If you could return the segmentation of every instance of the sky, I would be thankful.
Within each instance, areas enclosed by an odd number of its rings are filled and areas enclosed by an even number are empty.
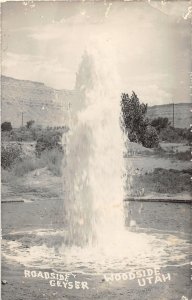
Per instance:
[[[76,74],[84,52],[89,45],[90,41],[99,38],[103,43],[103,47],[107,45],[116,50],[116,58],[117,70],[120,79],[122,92],[130,93],[133,89],[142,101],[150,105],[183,102],[190,102],[191,43],[191,30],[189,8],[191,2],[185,1],[144,1],[140,2],[120,1],[107,2],[103,1],[70,1],[39,1],[28,1],[24,2],[6,2],[2,4],[2,74],[16,78],[42,82],[51,87],[58,89],[74,89]]]

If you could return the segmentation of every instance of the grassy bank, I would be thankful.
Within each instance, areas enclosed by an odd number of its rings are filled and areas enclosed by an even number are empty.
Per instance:
[[[153,172],[147,173],[143,176],[144,175],[137,175],[133,176],[131,186],[131,196],[144,196],[145,194],[152,193],[160,193],[165,194],[167,193],[172,194],[184,192],[191,192],[191,181],[190,179],[191,175],[191,171],[189,170],[182,170],[182,171],[171,169],[168,170],[160,168],[156,168]]]
[[[35,170],[46,167],[53,175],[57,176],[61,176],[62,172],[62,167],[63,153],[57,149],[51,149],[53,150],[43,151],[39,158],[35,156],[33,157],[27,157],[17,160],[11,164],[8,168],[2,168],[2,173],[1,180],[2,178],[2,183],[12,183],[19,177],[23,177],[27,174]]]

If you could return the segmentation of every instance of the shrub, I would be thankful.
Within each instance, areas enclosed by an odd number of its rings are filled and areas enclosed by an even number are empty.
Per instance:
[[[31,120],[26,123],[26,127],[29,129],[34,125],[35,121],[33,120]]]
[[[49,151],[46,151],[42,152],[41,157],[40,159],[42,164],[48,168],[53,174],[57,176],[61,176],[62,174],[62,165],[63,153],[58,149],[53,149]]]
[[[6,170],[2,168],[1,171],[1,182],[4,183],[9,183],[13,180],[13,176],[12,172],[11,172],[8,170]]]
[[[37,139],[36,146],[36,152],[37,156],[40,156],[43,151],[48,150],[57,149],[61,151],[62,152],[61,138],[62,134],[63,133],[58,132],[54,132],[48,131],[46,133],[42,135]]]
[[[191,185],[190,178],[189,174],[186,173],[182,171],[171,169],[168,170],[160,168],[156,168],[153,173],[151,173],[147,176],[151,186],[152,190],[161,193],[167,193],[168,190],[171,193],[179,193],[184,191],[186,192],[190,192],[191,190]]]
[[[16,136],[13,130],[11,131],[2,131],[1,136],[1,141],[3,142],[7,141],[6,142],[15,140],[16,142]]]
[[[186,161],[190,161],[192,157],[191,154],[191,152],[192,151],[188,150],[184,152],[179,152],[174,155],[174,157],[175,157],[179,160]]]
[[[22,151],[21,146],[17,143],[8,143],[6,144],[2,144],[1,149],[1,166],[5,169],[9,168],[15,163],[18,161],[20,161],[22,156]]]
[[[24,127],[22,128],[21,128],[15,132],[16,138],[17,140],[22,142],[23,141],[31,141],[33,140],[32,133],[31,131]]]
[[[146,128],[146,129],[143,136],[141,137],[142,145],[147,148],[157,148],[159,144],[159,139],[156,129],[150,125],[149,124]]]
[[[145,176],[141,175],[137,175],[133,176],[133,180],[132,187],[133,187],[132,194],[137,194],[138,190],[142,191],[144,188],[144,190],[146,194],[157,193],[172,193],[191,192],[191,187],[190,170],[186,170],[178,171],[180,170],[168,169],[170,170],[159,168],[155,168],[153,172],[147,173],[146,172]]]
[[[12,127],[11,122],[3,122],[1,125],[1,130],[4,131],[11,131],[12,129]]]
[[[129,141],[133,142],[138,143],[138,138],[136,132],[131,131],[133,132],[128,132],[128,135]]]
[[[154,119],[151,121],[151,126],[155,127],[155,129],[156,129],[158,133],[162,130],[161,129],[168,127],[169,124],[170,126],[170,123],[168,119],[168,118],[159,117]]]
[[[160,140],[168,142],[181,142],[188,141],[190,144],[192,140],[192,135],[190,131],[190,129],[182,128],[175,128],[171,126],[168,127],[163,129],[162,129],[159,136],[160,138]]]
[[[62,165],[63,153],[57,149],[53,149],[51,150],[47,150],[43,152],[39,158],[25,158],[22,160],[15,162],[15,163],[12,168],[12,175],[14,175],[18,177],[21,177],[30,172],[40,168],[45,168],[45,167],[55,175],[57,176],[61,176],[62,172]]]
[[[43,167],[40,160],[36,158],[34,159],[28,158],[26,158],[21,161],[17,162],[13,167],[13,171],[14,175],[18,176],[19,177],[23,176],[28,173],[32,171],[41,167]]]

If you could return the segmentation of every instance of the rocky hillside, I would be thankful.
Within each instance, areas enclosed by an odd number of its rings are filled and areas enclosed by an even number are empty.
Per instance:
[[[77,111],[80,104],[80,96],[77,92],[70,90],[56,90],[41,83],[25,80],[20,80],[4,76],[1,76],[2,100],[2,122],[7,121],[11,121],[13,127],[20,127],[22,124],[22,117],[24,126],[28,120],[34,120],[36,124],[47,126],[63,126],[68,124],[69,108]],[[175,119],[175,127],[188,128],[190,123],[190,119],[191,115],[190,111],[191,107],[191,103],[180,103],[174,105]],[[159,117],[167,117],[172,123],[173,117],[173,104],[168,104],[166,105],[156,105],[148,108],[148,117],[151,119]]]
[[[69,104],[75,97],[75,92],[67,90],[56,90],[52,88],[48,87],[42,83],[25,80],[20,80],[4,76],[1,77],[2,97],[2,121],[11,121],[13,127],[18,127],[22,125],[22,112],[23,114],[23,124],[25,125],[27,121],[34,120],[36,124],[40,124],[44,126],[60,126],[68,124],[68,110]]]

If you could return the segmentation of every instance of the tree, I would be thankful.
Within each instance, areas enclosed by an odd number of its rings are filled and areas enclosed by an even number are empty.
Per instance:
[[[54,132],[48,131],[47,132],[40,136],[37,140],[35,148],[36,150],[36,155],[39,156],[40,156],[42,152],[48,150],[57,149],[62,152],[63,150],[63,148],[61,142],[62,133],[61,132],[57,132],[53,131]]]
[[[31,120],[26,123],[26,127],[29,129],[34,125],[35,121],[33,120]]]
[[[12,127],[11,122],[3,122],[1,125],[1,130],[4,131],[11,131],[12,129]]]
[[[121,97],[122,119],[122,127],[126,134],[127,134],[130,141],[133,142],[141,143],[143,146],[151,148],[152,147],[156,147],[158,143],[158,136],[155,128],[151,126],[150,126],[148,118],[146,118],[147,108],[147,104],[141,103],[140,103],[139,99],[134,91],[133,91],[131,96],[130,98],[128,94],[124,93],[123,93]],[[150,142],[147,142],[146,139],[150,139]]]
[[[145,127],[148,125],[148,121],[145,117],[145,115],[147,111],[147,104],[142,103],[141,105],[139,99],[135,93],[136,92],[132,92],[132,94],[130,98],[128,94],[122,94],[121,99],[122,114],[123,120],[122,120],[124,128],[127,133],[129,137],[130,141],[139,142],[140,142],[141,138],[141,136],[144,132],[145,131]]]
[[[153,126],[149,125],[146,128],[145,132],[142,138],[142,145],[147,148],[151,148],[158,147],[159,143],[159,138],[158,134],[156,130]]]
[[[157,129],[155,130],[159,131],[157,132],[160,133],[161,129],[167,128],[170,124],[169,120],[168,119],[168,118],[159,117],[157,118],[156,118],[151,121],[151,125]]]
[[[22,150],[21,145],[20,145],[16,142],[12,143],[8,143],[7,145],[3,143],[2,142],[1,149],[1,164],[2,168],[7,169],[11,167],[14,163],[21,160],[22,156]]]

